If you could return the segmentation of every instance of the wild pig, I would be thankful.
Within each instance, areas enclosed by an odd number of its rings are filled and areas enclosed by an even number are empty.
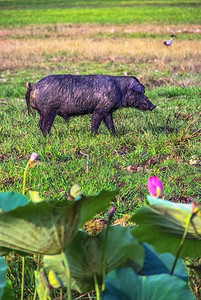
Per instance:
[[[73,116],[92,114],[91,133],[97,133],[100,124],[103,120],[110,132],[115,134],[112,113],[116,110],[122,107],[134,107],[143,110],[153,110],[155,107],[144,94],[144,86],[134,77],[119,76],[99,75],[68,75],[49,75],[40,80],[32,86],[28,81],[26,85],[28,90],[26,94],[26,98],[28,110],[29,111],[30,106],[38,111],[40,115],[39,126],[44,136],[49,133],[56,115],[58,115],[66,119]]]

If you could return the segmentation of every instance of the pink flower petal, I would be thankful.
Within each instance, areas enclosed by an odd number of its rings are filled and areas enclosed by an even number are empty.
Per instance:
[[[149,192],[151,196],[159,198],[162,198],[164,189],[163,184],[157,176],[149,178],[147,187]]]

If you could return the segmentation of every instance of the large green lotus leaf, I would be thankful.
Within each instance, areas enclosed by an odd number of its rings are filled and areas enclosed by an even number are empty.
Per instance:
[[[175,255],[177,254],[180,244],[182,236],[182,230],[180,235],[176,234],[171,227],[168,233],[169,226],[172,227],[172,222],[168,220],[156,212],[147,207],[144,207],[138,210],[138,211],[131,219],[132,222],[136,222],[137,224],[131,231],[134,236],[138,238],[142,242],[146,242],[154,246],[158,252],[169,252]],[[187,256],[194,257],[199,257],[201,254],[201,241],[193,239],[186,239],[183,246],[179,257],[183,257]]]
[[[78,227],[80,211],[81,206],[75,202],[65,207],[59,208],[50,205],[46,202],[42,202],[37,204],[30,203],[24,207],[20,207],[8,213],[2,212],[0,214],[0,246],[11,249],[28,253],[47,254],[57,254],[61,252],[61,249],[65,249],[68,244],[70,243],[77,231]]]
[[[0,211],[2,210],[6,212],[8,212],[14,210],[18,207],[22,207],[27,205],[29,203],[29,199],[25,196],[22,194],[14,192],[7,192],[5,193],[0,193]],[[4,256],[9,253],[9,249],[1,247],[0,248],[0,255]]]
[[[181,240],[185,230],[186,222],[187,217],[191,214],[191,205],[178,204],[169,202],[161,199],[160,199],[149,197],[148,198],[151,204],[151,207],[143,207],[137,211],[135,215],[131,217],[130,221],[138,224],[132,230],[132,234],[137,237],[140,241],[145,242],[151,244],[155,247],[157,251],[162,252],[169,252],[175,255],[177,254]],[[201,232],[200,213],[194,216],[191,223],[190,223],[188,232],[183,246],[180,255],[180,257],[188,256],[193,257],[197,257],[201,255]],[[163,205],[163,200],[164,202],[164,208]]]
[[[6,286],[6,279],[7,265],[5,259],[2,257],[0,257],[0,299],[2,299],[3,294],[5,286]]]
[[[87,220],[89,220],[94,217],[94,215],[101,212],[102,211],[106,210],[109,204],[114,198],[117,194],[118,196],[118,191],[116,190],[114,191],[101,191],[98,195],[82,198],[83,203],[82,204],[81,214],[80,221],[80,227],[82,227]]]
[[[0,256],[4,256],[8,254],[9,254],[10,250],[9,252],[9,249],[1,247],[0,248]]]
[[[180,299],[185,300],[195,300],[194,296],[189,289],[188,284],[184,281],[174,276],[168,274],[164,274],[148,276],[139,276],[135,273],[133,269],[129,268],[124,268],[122,269],[118,269],[111,272],[107,275],[105,280],[106,288],[102,295],[102,300],[159,300],[176,300]]]
[[[95,236],[89,236],[86,232],[80,231],[78,233],[73,241],[66,250],[66,255],[70,266],[72,289],[78,290],[80,292],[86,292],[92,290],[94,287],[94,274],[96,275],[99,283],[103,282],[102,280],[104,247],[106,229]],[[130,233],[130,229],[118,225],[109,227],[106,259],[106,273],[116,268],[124,266],[132,266],[137,272],[141,270],[144,260],[144,249]],[[47,271],[53,270],[63,283],[67,287],[67,279],[61,254],[56,256],[44,256],[44,264]]]
[[[80,203],[81,207],[80,216],[79,227],[82,227],[85,223],[87,221],[95,216],[95,214],[105,211],[110,203],[118,193],[118,191],[117,190],[113,191],[105,191],[103,190],[98,194],[94,196],[91,196],[79,195],[78,200],[76,198],[75,201],[76,202]],[[52,201],[53,205],[56,207],[65,207],[66,205],[66,200],[62,200],[64,201]]]
[[[40,270],[42,271],[35,271],[35,279],[37,292],[40,300],[47,300],[51,299],[50,295],[49,284],[46,277],[46,274],[45,274],[43,269]]]
[[[167,218],[168,219],[170,219],[173,225],[169,228],[167,229],[173,229],[174,233],[180,235],[183,234],[188,216],[191,215],[192,211],[192,204],[187,204],[177,203],[149,196],[147,197],[151,208]],[[201,240],[201,212],[198,212],[193,218],[188,229],[188,231],[187,238],[192,239],[196,239]],[[177,228],[174,228],[174,224],[175,226]]]
[[[67,245],[72,241],[80,225],[86,220],[91,217],[96,213],[99,213],[109,205],[109,203],[114,197],[115,192],[101,192],[99,199],[99,195],[90,197],[83,197],[78,201],[73,201],[69,202],[68,200],[62,201],[60,208],[59,203],[54,205],[44,201],[39,203],[35,203],[31,202],[24,207],[19,207],[14,210],[7,212],[0,210],[0,247],[20,251],[27,253],[48,254],[48,255],[61,253],[61,249],[66,249]],[[88,203],[89,205],[88,212],[86,209]],[[92,205],[92,198],[93,200],[93,208]]]
[[[10,280],[7,277],[6,284],[6,285],[3,291],[2,299],[1,297],[0,299],[3,300],[14,300],[15,298],[14,291]]]
[[[162,274],[163,273],[170,274],[173,265],[175,260],[175,256],[174,256],[170,253],[164,253],[160,254],[156,252],[152,246],[146,243],[143,243],[143,244],[145,251],[145,259],[143,267],[142,274],[147,276],[150,275]],[[183,260],[184,259],[178,259],[174,273],[174,276],[176,276],[185,281],[188,282],[188,275],[187,268]]]
[[[17,208],[17,207],[26,206],[29,202],[28,198],[22,194],[17,193],[13,192],[7,192],[5,193],[0,193],[0,210],[2,209],[3,211],[8,212],[13,210]]]

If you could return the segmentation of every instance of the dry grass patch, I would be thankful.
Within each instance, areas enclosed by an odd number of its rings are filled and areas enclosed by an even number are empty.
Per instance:
[[[49,59],[56,61],[60,59],[60,56],[63,59],[72,57],[82,60],[87,59],[91,60],[108,58],[113,61],[117,59],[132,58],[133,62],[149,63],[154,65],[161,70],[165,70],[170,64],[175,70],[178,68],[184,71],[186,70],[196,72],[200,69],[199,63],[201,60],[201,55],[200,51],[201,47],[201,41],[176,41],[172,47],[166,48],[160,41],[144,39],[132,39],[118,38],[114,40],[108,39],[100,39],[96,40],[88,38],[82,38],[78,37],[77,39],[65,38],[50,38],[46,40],[41,39],[17,40],[8,39],[0,41],[0,56],[2,60],[0,63],[2,70],[17,68],[28,66],[41,62],[46,63]]]
[[[163,45],[163,39],[133,38],[127,38],[123,35],[113,37],[113,33],[118,32],[124,33],[129,32],[154,32],[155,34],[167,32],[191,32],[201,30],[200,26],[181,25],[166,27],[168,26],[134,25],[119,26],[105,25],[86,25],[41,26],[27,27],[20,29],[1,30],[0,51],[0,71],[38,67],[39,65],[43,68],[59,70],[59,66],[75,65],[86,63],[95,62],[98,64],[118,64],[122,67],[120,72],[125,73],[129,72],[133,74],[137,73],[140,79],[151,87],[160,85],[175,84],[175,79],[179,85],[190,86],[194,85],[200,86],[199,78],[195,79],[192,74],[199,74],[201,67],[201,40],[175,40],[173,46],[168,48]],[[174,77],[178,74],[188,73],[192,75],[192,78],[180,79]],[[107,33],[101,36],[100,33]],[[92,73],[91,68],[88,72]],[[160,72],[164,72],[161,76]],[[128,64],[130,69],[128,71]]]
[[[142,24],[120,25],[111,25],[105,24],[101,25],[93,24],[83,24],[79,25],[73,24],[62,24],[58,25],[50,25],[32,26],[28,26],[20,28],[6,29],[0,29],[0,37],[5,38],[15,38],[40,37],[40,36],[48,38],[49,37],[70,37],[74,38],[81,37],[92,37],[98,34],[109,34],[122,33],[129,34],[142,32],[146,33],[150,33],[158,35],[165,34],[168,36],[174,33],[179,35],[183,33],[190,34],[201,34],[201,25],[154,25]]]

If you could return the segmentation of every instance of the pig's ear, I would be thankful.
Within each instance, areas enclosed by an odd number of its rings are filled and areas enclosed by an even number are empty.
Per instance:
[[[131,87],[133,90],[144,94],[145,92],[145,86],[139,82],[140,81],[136,78],[132,78],[136,80],[131,81],[133,82],[132,83]]]
[[[133,89],[139,92],[144,94],[145,92],[145,86],[143,84],[139,84],[139,87]]]

